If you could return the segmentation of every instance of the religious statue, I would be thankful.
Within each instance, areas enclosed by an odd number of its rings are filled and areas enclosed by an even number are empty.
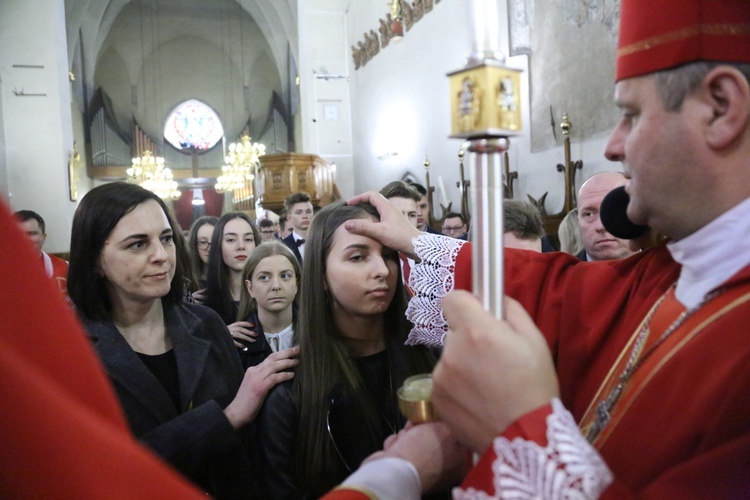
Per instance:
[[[458,95],[458,106],[459,128],[464,131],[468,131],[474,129],[480,121],[481,117],[481,89],[477,88],[476,83],[469,77],[465,77],[461,84],[461,88]]]

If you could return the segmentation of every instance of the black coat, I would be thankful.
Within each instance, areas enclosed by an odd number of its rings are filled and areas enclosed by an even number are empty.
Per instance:
[[[244,349],[238,349],[239,356],[244,369],[259,365],[273,352],[266,338],[256,311],[244,320],[252,324],[250,329],[258,335],[255,338],[255,342],[241,342],[247,347]]]
[[[290,248],[296,257],[301,266],[303,262],[302,254],[301,255],[293,234],[291,234],[281,240],[286,246]]]
[[[225,498],[251,498],[257,491],[243,433],[235,432],[222,410],[235,396],[243,378],[243,371],[229,332],[220,317],[213,311],[203,306],[185,303],[164,308],[166,328],[172,342],[178,371],[180,408],[179,414],[165,389],[119,332],[112,321],[97,322],[81,318],[89,337],[113,385],[133,434],[146,445],[203,489],[215,496]]]
[[[355,359],[363,381],[378,408],[380,425],[374,436],[367,432],[363,424],[364,416],[354,397],[334,388],[327,399],[328,405],[328,422],[320,423],[330,429],[329,437],[335,451],[335,477],[322,478],[307,491],[302,491],[300,483],[294,474],[295,451],[300,412],[298,400],[293,391],[293,381],[286,382],[275,387],[268,396],[257,420],[259,441],[262,491],[264,497],[278,499],[316,498],[336,486],[360,465],[363,459],[381,448],[385,437],[403,427],[405,420],[398,410],[395,393],[399,380],[391,380],[386,352]]]
[[[253,325],[249,328],[258,335],[255,338],[256,342],[241,342],[246,345],[246,349],[238,349],[239,355],[244,370],[253,366],[257,366],[273,353],[273,351],[265,336],[263,328],[256,311],[250,314],[245,320]],[[293,305],[293,322],[296,323],[297,313],[297,305],[295,301]]]

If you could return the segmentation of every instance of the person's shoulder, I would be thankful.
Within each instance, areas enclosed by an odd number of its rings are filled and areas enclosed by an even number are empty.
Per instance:
[[[60,265],[64,265],[66,267],[68,266],[68,262],[65,260],[52,254],[47,254],[53,263],[56,263]]]
[[[270,408],[291,408],[296,407],[297,401],[294,391],[294,381],[293,379],[276,384],[268,393],[264,406],[268,406]]]
[[[203,321],[217,321],[223,323],[218,313],[209,307],[200,304],[184,302],[181,302],[175,306],[181,313],[194,316]]]

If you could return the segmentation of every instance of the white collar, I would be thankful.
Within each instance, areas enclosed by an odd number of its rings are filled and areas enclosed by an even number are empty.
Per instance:
[[[52,262],[50,257],[46,252],[42,251],[41,250],[42,257],[44,264],[46,273],[48,277],[52,277],[53,273],[53,269]]]
[[[295,231],[293,229],[293,235],[295,242],[301,239],[301,240],[305,240],[305,238],[304,238]]]
[[[674,260],[682,265],[675,292],[676,298],[687,308],[695,307],[701,303],[705,295],[719,286],[750,263],[750,197],[712,221],[692,234],[678,241],[668,243],[668,248]]]

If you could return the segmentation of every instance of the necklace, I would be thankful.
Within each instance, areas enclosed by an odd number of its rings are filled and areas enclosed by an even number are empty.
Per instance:
[[[701,303],[694,307],[683,311],[669,326],[650,348],[643,354],[643,348],[650,334],[651,321],[669,293],[673,292],[675,285],[673,284],[659,299],[650,312],[636,338],[625,367],[618,379],[617,384],[612,388],[607,397],[601,400],[596,407],[596,418],[586,434],[587,440],[592,444],[611,419],[612,411],[617,404],[626,385],[641,365],[655,352],[657,348],[690,318],[694,313],[723,292],[725,288],[720,288],[705,296]]]

